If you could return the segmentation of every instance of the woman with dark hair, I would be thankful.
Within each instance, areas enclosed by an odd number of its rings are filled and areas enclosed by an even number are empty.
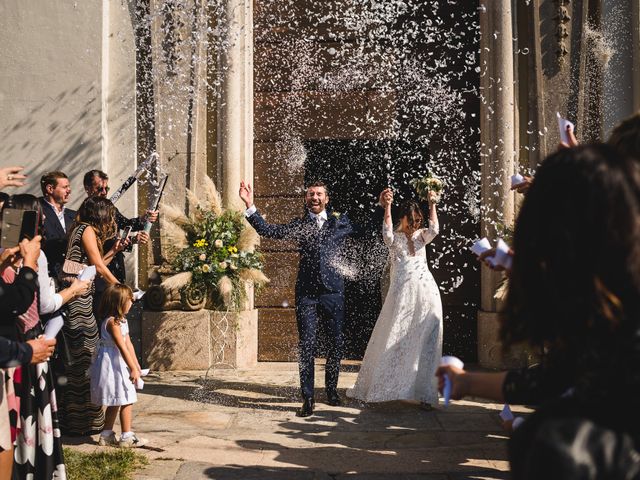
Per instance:
[[[423,228],[424,217],[419,205],[414,202],[408,202],[401,206],[399,227],[394,231],[391,216],[392,192],[388,188],[380,195],[385,212],[382,234],[385,243],[389,248],[389,260],[391,267],[391,281],[386,298],[370,339],[355,386],[346,393],[350,396],[368,402],[379,402],[395,400],[412,400],[421,402],[424,408],[430,409],[438,403],[437,383],[434,376],[441,359],[442,341],[442,305],[438,287],[428,267],[425,247],[440,233],[435,204],[432,194],[429,199],[429,228]]]
[[[540,366],[530,372],[514,371],[503,373],[469,373],[453,367],[441,367],[437,373],[440,377],[447,373],[453,383],[452,398],[474,395],[512,403],[536,403],[540,408],[515,430],[510,444],[509,453],[513,479],[556,478],[635,478],[640,472],[639,454],[640,430],[637,412],[640,397],[640,168],[637,161],[624,158],[609,145],[594,145],[558,151],[543,162],[522,205],[515,229],[513,266],[500,336],[506,348],[519,343],[526,343],[544,352]]]
[[[69,351],[69,358],[65,358],[66,383],[60,410],[62,414],[60,419],[63,433],[74,435],[85,435],[100,432],[104,425],[104,416],[101,407],[91,403],[89,378],[87,372],[99,340],[98,326],[94,316],[92,298],[95,288],[92,281],[89,291],[68,303],[63,332]],[[119,283],[106,266],[116,253],[126,246],[125,242],[117,241],[112,249],[103,256],[102,246],[105,241],[114,237],[116,232],[115,209],[111,201],[103,197],[88,197],[78,209],[75,225],[69,235],[69,242],[60,280],[62,285],[68,285],[76,276],[78,271],[90,265],[94,265],[98,274],[109,284]]]

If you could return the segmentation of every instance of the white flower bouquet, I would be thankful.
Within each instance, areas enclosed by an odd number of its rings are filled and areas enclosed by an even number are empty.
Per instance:
[[[434,192],[435,196],[432,200],[435,204],[439,202],[444,188],[444,182],[438,178],[429,174],[428,174],[423,177],[411,180],[410,184],[414,187],[420,199],[425,201],[429,201],[429,192]]]

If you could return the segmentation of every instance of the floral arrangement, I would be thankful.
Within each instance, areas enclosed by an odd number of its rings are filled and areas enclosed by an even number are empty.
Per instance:
[[[416,191],[420,199],[427,201],[429,200],[429,192],[431,191],[435,193],[435,203],[439,203],[444,186],[443,181],[429,173],[423,177],[411,180],[410,183]]]
[[[187,192],[190,215],[186,215],[176,208],[169,206],[164,208],[163,226],[170,244],[164,247],[173,272],[180,272],[163,282],[162,286],[169,290],[179,290],[188,296],[195,297],[196,303],[204,297],[211,306],[237,310],[247,298],[246,284],[251,281],[258,287],[270,281],[263,273],[262,255],[255,250],[259,242],[259,236],[246,221],[241,212],[222,208],[220,198],[213,182],[209,177],[205,177],[204,194],[200,200],[191,190]]]

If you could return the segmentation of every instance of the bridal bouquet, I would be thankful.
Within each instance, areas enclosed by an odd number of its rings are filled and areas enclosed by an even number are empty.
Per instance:
[[[411,180],[410,183],[416,191],[420,199],[427,201],[429,200],[429,192],[435,192],[435,196],[434,203],[439,203],[444,186],[443,181],[433,176],[430,173],[423,177]]]

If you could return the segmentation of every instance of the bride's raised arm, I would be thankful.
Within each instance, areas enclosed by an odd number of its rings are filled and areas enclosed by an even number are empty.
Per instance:
[[[393,193],[391,189],[387,188],[381,192],[380,197],[380,204],[384,209],[384,217],[382,230],[383,240],[386,245],[389,246],[393,243],[394,236],[393,231],[393,225],[391,213],[391,206],[393,198]]]
[[[438,235],[439,231],[439,226],[436,208],[436,203],[432,197],[434,194],[433,192],[429,192],[429,209],[428,228],[423,229],[421,234],[425,244],[429,243]]]

